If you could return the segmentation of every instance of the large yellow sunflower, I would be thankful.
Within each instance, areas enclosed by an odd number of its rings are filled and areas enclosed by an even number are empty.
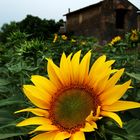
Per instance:
[[[31,133],[39,131],[39,134],[32,138],[31,140],[63,140],[67,138],[71,140],[85,140],[84,132],[89,132],[93,131],[97,128],[96,121],[104,117],[109,117],[116,121],[121,128],[122,126],[122,122],[119,116],[115,112],[135,108],[140,107],[139,103],[128,101],[123,101],[119,100],[130,86],[131,80],[128,81],[123,84],[117,84],[125,69],[115,70],[110,68],[114,62],[114,60],[106,61],[106,56],[104,55],[98,58],[90,68],[90,62],[91,52],[89,51],[80,62],[80,57],[81,51],[79,51],[72,56],[72,54],[66,57],[65,53],[63,53],[61,59],[59,67],[53,63],[52,59],[48,59],[48,67],[47,65],[48,73],[48,78],[37,75],[34,75],[30,78],[34,85],[24,85],[23,88],[25,94],[30,100],[37,108],[29,108],[18,111],[16,113],[28,111],[36,115],[36,117],[29,118],[17,124],[17,126],[38,125],[36,129],[31,132]]]

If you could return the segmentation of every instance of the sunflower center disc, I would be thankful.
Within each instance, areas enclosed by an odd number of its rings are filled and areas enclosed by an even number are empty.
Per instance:
[[[80,126],[84,125],[85,120],[88,115],[90,114],[91,110],[95,111],[95,106],[94,99],[90,93],[82,89],[68,89],[58,95],[54,102],[52,110],[53,118],[55,122],[55,124],[59,126],[60,127],[64,128],[66,130],[71,130],[75,128],[80,128]]]

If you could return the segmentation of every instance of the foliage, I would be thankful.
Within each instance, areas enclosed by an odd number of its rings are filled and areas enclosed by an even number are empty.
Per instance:
[[[15,32],[19,30],[18,24],[16,22],[12,22],[9,24],[5,24],[1,27],[0,34],[0,42],[6,43],[7,40],[6,40],[10,33]]]
[[[49,20],[43,19],[43,20],[38,17],[30,16],[32,15],[27,15],[27,17],[19,23],[19,25],[21,32],[24,32],[31,35],[29,36],[32,38],[40,38],[45,39],[49,37],[50,37],[50,35],[54,33],[59,31],[60,26],[64,25],[63,24],[63,22],[61,19],[60,21],[56,23],[55,20],[51,20],[53,19]]]
[[[30,131],[30,127],[22,128],[16,128],[16,123],[28,117],[33,114],[25,113],[19,115],[12,113],[18,110],[32,105],[27,101],[22,91],[22,85],[30,82],[30,77],[34,74],[38,74],[47,76],[46,70],[47,66],[46,58],[51,58],[56,62],[54,63],[59,63],[60,58],[62,53],[65,52],[68,54],[72,52],[75,52],[80,49],[82,50],[82,54],[85,54],[88,50],[92,50],[92,62],[96,58],[102,54],[106,54],[109,59],[116,59],[115,68],[126,68],[126,72],[120,82],[125,81],[131,77],[132,81],[132,85],[134,88],[130,89],[127,93],[123,98],[123,100],[131,100],[135,101],[140,102],[140,58],[139,41],[134,45],[130,40],[130,34],[132,33],[127,33],[124,38],[110,46],[109,43],[104,46],[100,46],[97,39],[90,37],[87,38],[83,37],[71,36],[56,34],[50,34],[55,33],[58,27],[54,28],[56,23],[52,20],[50,21],[42,20],[37,17],[26,16],[28,17],[25,20],[21,21],[20,26],[15,23],[11,23],[11,25],[4,25],[2,29],[0,34],[0,38],[3,38],[0,43],[0,139],[17,140],[27,140],[32,136],[27,133]],[[122,129],[117,126],[113,121],[107,118],[101,120],[97,122],[99,128],[93,133],[86,133],[87,140],[93,140],[91,139],[100,140],[138,140],[140,135],[140,109],[135,109],[133,110],[126,111],[124,112],[120,112],[120,115],[124,123],[124,127]],[[39,28],[40,24],[44,24],[44,27]]]
[[[1,27],[0,34],[0,42],[6,43],[7,42],[7,38],[9,37],[12,32],[17,32],[17,31],[28,34],[28,36],[29,34],[28,39],[38,38],[41,39],[45,39],[50,37],[51,35],[52,34],[59,31],[60,26],[63,26],[63,21],[62,19],[57,22],[54,21],[56,20],[50,19],[51,20],[41,19],[38,17],[30,15],[27,15],[26,18],[19,22],[12,22],[9,24],[5,24]]]

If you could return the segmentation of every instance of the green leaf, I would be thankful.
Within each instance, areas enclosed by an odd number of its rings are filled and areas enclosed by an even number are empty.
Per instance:
[[[16,96],[12,97],[11,97],[7,99],[0,100],[0,107],[8,105],[16,104],[25,103],[24,101],[18,99],[18,97],[14,97]]]
[[[106,133],[112,136],[116,136],[120,137],[124,139],[127,139],[127,136],[128,134],[126,130],[117,126],[110,118],[107,118],[102,121],[106,121],[103,123],[105,123],[104,127],[105,131],[104,129],[105,133]]]
[[[5,86],[0,86],[0,93],[5,93],[9,91],[9,88]]]
[[[140,81],[140,74],[132,73],[130,73],[126,72],[127,75],[135,79]]]
[[[118,127],[116,127],[112,128],[114,127],[106,129],[106,133],[113,135],[116,135],[122,138],[125,138],[126,140],[127,136],[127,132],[125,130]]]
[[[0,134],[0,139],[4,139],[16,136],[26,135],[26,133],[3,133],[5,134]]]
[[[0,86],[4,86],[9,84],[10,82],[8,80],[4,79],[0,79]]]
[[[38,69],[38,67],[24,67],[24,70],[29,71],[34,71]]]
[[[117,136],[113,136],[112,140],[125,140],[122,138]]]
[[[136,108],[134,109],[128,110],[129,113],[135,118],[136,118],[140,119],[140,108]]]
[[[16,119],[11,119],[11,121],[8,122],[3,124],[3,125],[0,126],[0,133],[2,129],[3,130],[5,128],[9,128],[16,127],[16,124],[26,118],[20,117],[19,119],[15,120]],[[9,119],[9,120],[10,120],[10,119]]]
[[[137,136],[135,135],[140,136],[140,120],[138,119],[132,119],[134,120],[130,120],[126,125],[125,128],[129,135],[130,134],[134,136]]]
[[[7,124],[14,121],[14,116],[12,116],[11,112],[7,109],[5,107],[4,109],[0,109],[0,126],[4,125],[8,125]],[[1,132],[1,131],[0,130],[0,132]]]

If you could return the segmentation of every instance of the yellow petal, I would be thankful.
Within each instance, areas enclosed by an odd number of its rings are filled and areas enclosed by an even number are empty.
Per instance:
[[[81,61],[80,65],[79,78],[79,83],[81,84],[85,81],[88,76],[90,62],[91,52],[90,50],[83,58]]]
[[[83,132],[79,131],[71,135],[70,140],[85,140],[85,136]]]
[[[91,124],[87,123],[86,123],[84,128],[81,128],[80,131],[86,132],[90,132],[95,131],[95,127],[96,129],[97,127],[96,123]]]
[[[105,62],[105,64],[107,68],[111,67],[111,65],[115,63],[115,60],[109,60]]]
[[[68,138],[72,135],[66,132],[60,132],[58,133],[57,134],[54,139],[55,140],[63,140]]]
[[[70,84],[70,79],[69,66],[69,62],[67,61],[69,61],[66,57],[65,53],[63,53],[61,58],[60,65],[60,69],[62,81],[63,85],[69,86],[68,85]]]
[[[29,85],[24,85],[23,88],[23,90],[26,95],[30,100],[31,102],[40,108],[47,109],[49,105],[48,103],[50,102],[47,100],[51,98],[46,96],[44,97],[46,98],[43,98],[44,96],[39,89],[38,90],[35,86]]]
[[[42,109],[36,108],[26,108],[28,109],[23,109],[15,112],[15,113],[26,112],[31,112],[36,115],[39,116],[43,116],[48,117],[49,114],[48,111]]]
[[[96,72],[97,74],[97,70],[101,67],[102,67],[102,65],[105,61],[106,60],[106,56],[104,55],[100,57],[95,61],[90,70],[90,71],[89,75],[92,79],[95,74]]]
[[[29,91],[33,96],[37,97],[42,100],[49,102],[49,101],[51,97],[52,96],[43,90],[35,86],[31,85],[24,85],[23,88]]]
[[[92,110],[88,116],[87,115],[86,121],[90,122],[91,121],[93,120],[93,112]]]
[[[45,90],[46,92],[51,94],[52,93],[56,92],[56,88],[51,81],[46,78],[42,76],[37,75],[33,75],[31,78],[31,81],[38,87]]]
[[[100,115],[101,107],[102,106],[98,106],[96,111],[96,115],[94,116],[98,117]]]
[[[58,132],[57,131],[53,131],[51,132],[46,132],[38,135],[32,138],[31,140],[54,140],[54,138]]]
[[[102,105],[110,105],[114,103],[121,98],[129,87],[129,86],[131,82],[131,80],[128,81],[121,85],[117,85],[114,87],[102,93],[99,97]]]
[[[68,55],[67,60],[71,61],[72,53]]]
[[[71,62],[72,68],[72,73],[73,71],[72,78],[72,82],[75,83],[75,82],[78,83],[79,73],[79,67],[80,69],[79,65],[80,67],[79,63],[80,59],[81,50],[77,52],[77,54],[76,52],[72,58]]]
[[[110,72],[109,71],[105,74],[104,75],[99,81],[98,81],[94,83],[93,84],[95,93],[97,96],[101,94],[104,90],[107,82],[110,76]]]
[[[105,64],[106,56],[104,55],[100,57],[94,62],[94,63],[91,68],[89,74],[89,83],[92,87],[93,85],[99,77],[99,76],[101,73],[102,71],[103,73],[104,68],[102,67],[106,65],[103,64]]]
[[[96,82],[95,80],[96,83],[94,85],[99,82],[99,81],[105,77],[109,74],[110,74],[111,70],[110,68],[111,66],[115,61],[113,60],[109,60],[111,61],[106,61],[98,71],[99,74],[94,76],[95,78],[96,76]]]
[[[111,74],[113,74],[117,72],[119,70],[117,69],[112,69],[111,72]]]
[[[111,65],[116,61],[112,60],[109,60],[111,61],[107,61],[103,64],[102,65],[102,66],[99,70],[98,68],[98,73],[99,73],[101,74],[96,74],[93,79],[93,82],[92,79],[90,83],[94,88],[94,90],[97,96],[103,92],[105,88],[106,85],[111,73]]]
[[[21,127],[20,126],[34,125],[40,125],[47,124],[51,124],[51,121],[49,119],[42,117],[31,117],[33,118],[29,118],[24,120],[16,125],[17,126]]]
[[[103,116],[111,118],[117,122],[122,129],[122,121],[119,116],[115,113],[104,111],[102,111],[101,114]]]
[[[60,69],[55,65],[51,59],[48,59],[48,66],[47,64],[48,74],[50,79],[53,84],[58,88],[60,88],[62,84],[61,82],[60,73]]]
[[[135,88],[133,86],[129,86],[129,89]]]
[[[140,108],[140,103],[129,101],[118,101],[113,104],[108,106],[102,106],[102,110],[109,111],[113,111],[113,112],[126,110],[136,108]]]
[[[98,78],[98,82],[101,78],[102,80],[102,77],[106,77],[106,75],[110,75],[111,73],[111,65],[116,61],[114,60],[108,60],[110,61],[106,61],[102,67],[101,71]]]
[[[86,121],[91,124],[94,124],[94,122],[102,118],[101,116],[100,118],[100,110],[101,106],[98,106],[96,110],[96,112],[95,116],[93,116],[93,112],[92,110],[90,114],[86,119]]]
[[[73,82],[73,78],[72,65],[71,61],[72,53],[67,57],[68,71],[69,69],[70,82],[69,84],[72,84]]]
[[[106,61],[106,57],[107,56],[103,55],[99,57],[94,63],[91,69],[93,68],[93,69],[99,66],[99,64],[101,64],[105,62]]]
[[[109,87],[114,87],[117,82],[120,78],[124,72],[124,69],[121,69],[119,70],[109,79],[105,88],[106,89],[111,88]]]
[[[93,128],[97,129],[98,128],[96,123],[94,121],[89,124],[91,124]],[[101,116],[100,119],[102,118]],[[98,120],[99,120],[99,119],[98,118]],[[96,121],[97,121],[97,120],[96,119]]]
[[[30,134],[38,131],[54,131],[59,129],[55,126],[50,124],[45,124],[40,126],[39,126],[34,130],[30,132]]]

